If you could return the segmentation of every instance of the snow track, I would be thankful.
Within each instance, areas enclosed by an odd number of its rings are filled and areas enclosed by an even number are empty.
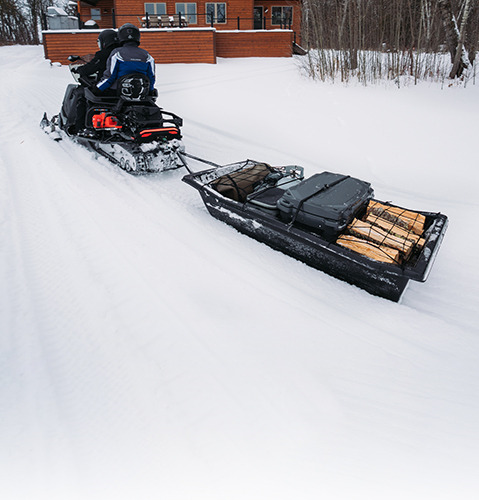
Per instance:
[[[475,253],[479,238],[470,229],[478,218],[476,145],[465,141],[452,171],[448,144],[460,139],[461,132],[434,126],[434,140],[426,127],[437,119],[442,105],[451,118],[459,116],[469,139],[478,133],[479,89],[420,87],[401,90],[318,85],[301,78],[295,60],[221,60],[218,65],[158,65],[160,104],[185,118],[185,147],[193,154],[224,164],[250,157],[275,164],[301,163],[309,174],[329,168],[370,180],[379,196],[413,208],[442,211],[450,217],[450,226],[428,282],[411,284],[400,304],[393,304],[334,279],[251,240],[209,216],[196,192],[182,182],[183,169],[141,178],[131,176],[71,142],[53,143],[38,127],[43,112],[56,114],[69,78],[68,69],[49,65],[38,47],[0,47],[0,67],[10,77],[0,81],[0,293],[0,497],[7,500],[108,499],[334,500],[343,499],[474,500],[478,497],[479,331],[476,322],[479,270]],[[396,116],[389,135],[384,129],[385,113]],[[258,89],[269,89],[267,96],[258,94]]]

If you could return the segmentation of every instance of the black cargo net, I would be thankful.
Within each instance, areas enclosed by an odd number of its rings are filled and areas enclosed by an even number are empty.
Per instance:
[[[224,175],[211,182],[211,186],[215,188],[222,195],[232,200],[244,203],[249,195],[261,184],[268,175],[275,171],[272,167],[264,163],[252,163],[252,165],[230,173]]]

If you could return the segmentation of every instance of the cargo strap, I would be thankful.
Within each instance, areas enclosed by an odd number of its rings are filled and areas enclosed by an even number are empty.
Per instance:
[[[313,197],[333,187],[351,177],[348,175],[346,175],[329,184],[326,184],[316,191],[310,195],[302,199],[301,199],[289,225],[290,228],[295,222],[299,213],[301,210],[304,203]]]

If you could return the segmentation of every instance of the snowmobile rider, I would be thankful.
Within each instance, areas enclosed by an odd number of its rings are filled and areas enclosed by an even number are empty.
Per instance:
[[[101,79],[97,84],[97,89],[103,92],[108,89],[116,89],[117,81],[122,77],[128,74],[135,73],[139,73],[147,76],[150,83],[150,91],[154,90],[155,76],[155,62],[152,56],[145,50],[139,47],[140,43],[140,32],[138,28],[129,22],[119,28],[118,32],[118,36],[120,47],[112,51],[108,60],[106,68]]]
[[[99,35],[97,40],[98,46],[100,50],[96,52],[92,60],[85,64],[76,68],[72,69],[72,72],[78,74],[82,77],[86,78],[90,76],[94,77],[94,83],[97,83],[102,76],[106,68],[108,59],[111,53],[114,49],[119,47],[118,34],[112,29],[104,29]]]
[[[91,78],[94,85],[100,79],[106,68],[107,61],[112,51],[119,46],[118,37],[116,31],[109,29],[105,29],[99,35],[97,40],[98,46],[100,50],[96,52],[92,60],[84,65],[71,69],[72,73],[75,73],[84,78],[87,83]],[[85,87],[81,83],[75,90],[76,107],[75,105],[75,124],[72,133],[77,133],[83,130],[85,126],[86,105],[85,92]]]

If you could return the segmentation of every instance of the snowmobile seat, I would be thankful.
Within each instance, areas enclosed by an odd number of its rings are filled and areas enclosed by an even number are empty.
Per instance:
[[[106,92],[95,94],[91,88],[85,88],[85,98],[90,102],[96,104],[102,104],[115,105],[118,101],[118,95]]]

